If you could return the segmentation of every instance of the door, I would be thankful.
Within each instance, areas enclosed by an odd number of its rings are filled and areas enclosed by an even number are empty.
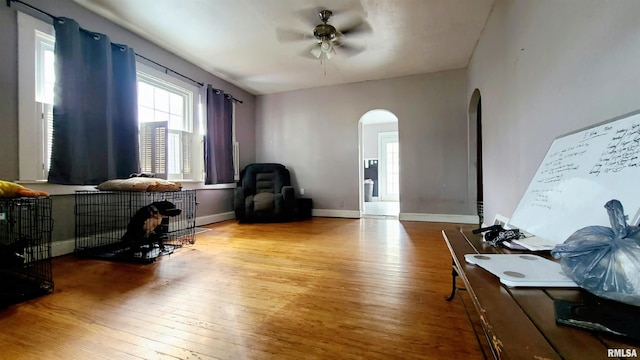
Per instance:
[[[379,133],[379,154],[380,158],[379,169],[379,197],[381,201],[399,201],[399,152],[398,131],[393,132],[385,132]]]

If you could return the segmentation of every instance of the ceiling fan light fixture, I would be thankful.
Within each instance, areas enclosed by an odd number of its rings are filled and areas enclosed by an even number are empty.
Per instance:
[[[318,45],[311,48],[310,53],[317,58],[320,58],[323,52],[322,52],[320,44],[318,44]]]
[[[320,45],[321,52],[324,53],[327,59],[331,59],[336,53],[334,48],[330,41],[323,41]]]
[[[326,53],[331,51],[332,50],[332,46],[328,41],[324,41],[320,43],[320,47],[322,51]]]
[[[312,47],[310,51],[310,52],[314,57],[319,58],[323,57],[323,54],[327,59],[331,59],[336,53],[334,48],[332,44],[328,41],[322,41],[317,44],[317,45]]]
[[[345,43],[343,39],[347,33],[352,34],[366,32],[370,32],[370,28],[364,20],[360,19],[353,22],[347,27],[339,30],[328,22],[333,13],[328,9],[318,11],[318,14],[322,23],[315,26],[313,32],[316,41],[308,51],[314,57],[322,62],[323,59],[328,60],[339,54],[343,54],[342,50],[344,50],[344,54],[348,56],[363,51],[364,47],[358,47]],[[340,48],[340,53],[336,53],[336,47]]]
[[[327,58],[327,59],[331,59],[336,53],[332,45],[329,45],[329,47],[327,51],[323,50]]]

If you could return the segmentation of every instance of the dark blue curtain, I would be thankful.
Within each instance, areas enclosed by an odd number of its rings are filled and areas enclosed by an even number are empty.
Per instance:
[[[56,184],[83,185],[98,184],[108,179],[125,178],[139,170],[136,69],[134,51],[126,46],[112,43],[106,35],[95,33],[81,29],[76,21],[66,18],[54,20],[56,34],[55,57],[56,82],[54,88],[53,133],[51,163],[48,181]]]
[[[234,183],[232,127],[233,115],[233,99],[222,91],[215,89],[209,84],[206,93],[206,126],[205,149],[205,184],[213,184]]]

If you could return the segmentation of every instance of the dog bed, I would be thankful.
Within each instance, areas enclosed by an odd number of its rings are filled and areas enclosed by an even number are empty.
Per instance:
[[[162,179],[143,177],[132,177],[134,178],[122,179],[116,179],[108,180],[98,185],[96,188],[103,191],[140,191],[155,192],[178,191],[182,190],[182,185],[178,182],[174,182]]]

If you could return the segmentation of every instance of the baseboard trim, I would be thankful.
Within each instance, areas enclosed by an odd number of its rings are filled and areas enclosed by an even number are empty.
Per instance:
[[[414,213],[399,213],[399,221],[412,221],[435,222],[457,223],[472,224],[479,224],[479,217],[476,215],[465,215],[443,214],[436,214]]]
[[[399,221],[412,221],[435,222],[478,224],[480,218],[476,215],[463,215],[441,214],[406,213],[399,213]],[[355,210],[312,209],[312,215],[316,217],[356,218],[360,218],[360,212]],[[68,239],[51,242],[51,257],[61,256],[73,253],[75,249],[75,239]],[[230,220],[235,219],[235,213],[233,211],[200,217],[196,217],[196,226],[200,226]]]
[[[64,240],[53,241],[51,244],[51,257],[56,257],[71,254],[75,251],[75,239],[68,239]],[[196,226],[205,225],[228,220],[235,219],[235,212],[226,212],[217,214],[199,217],[196,218]]]
[[[479,224],[479,217],[476,215],[464,215],[442,214],[407,213],[400,213],[398,219],[401,221],[412,221],[435,222],[457,223],[472,224]],[[360,212],[355,210],[345,210],[323,209],[313,209],[311,214],[315,217],[326,217],[349,218],[361,218]]]
[[[197,217],[195,222],[196,226],[200,226],[229,220],[235,219],[235,213],[232,211],[228,212],[226,212],[207,216]]]
[[[56,241],[51,243],[51,256],[56,257],[70,254],[74,252],[75,248],[75,239],[65,239],[67,240]]]
[[[356,210],[344,210],[322,209],[312,209],[312,216],[317,217],[327,217],[350,218],[360,218],[360,212]]]

